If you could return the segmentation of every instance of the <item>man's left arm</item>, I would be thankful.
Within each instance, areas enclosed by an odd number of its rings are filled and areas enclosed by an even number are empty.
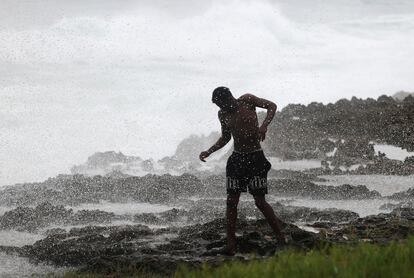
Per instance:
[[[246,94],[241,97],[241,98],[254,105],[257,107],[263,108],[267,110],[267,113],[265,118],[262,124],[259,128],[259,138],[262,142],[265,138],[265,137],[267,130],[268,125],[270,124],[274,117],[277,109],[277,105],[273,102],[256,96],[251,94]]]

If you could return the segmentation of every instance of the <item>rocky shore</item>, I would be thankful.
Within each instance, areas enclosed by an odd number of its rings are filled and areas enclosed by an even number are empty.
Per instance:
[[[1,252],[16,253],[22,256],[28,257],[35,262],[47,262],[59,266],[76,266],[81,271],[108,273],[120,267],[135,267],[158,274],[173,274],[179,265],[184,264],[190,267],[197,267],[206,262],[213,265],[217,265],[230,260],[249,260],[253,258],[265,258],[287,248],[305,249],[318,248],[324,244],[349,243],[360,241],[367,241],[379,243],[384,243],[394,240],[403,240],[409,235],[414,233],[414,209],[397,209],[389,213],[361,218],[355,217],[351,220],[343,223],[327,222],[316,222],[309,224],[317,233],[307,231],[289,223],[285,223],[283,228],[290,241],[287,247],[279,244],[275,239],[272,232],[265,220],[251,220],[239,219],[238,224],[237,246],[238,252],[235,257],[228,257],[214,254],[214,248],[225,247],[225,222],[224,218],[218,218],[206,223],[177,227],[150,229],[147,225],[89,226],[78,228],[73,228],[68,231],[60,230],[50,230],[48,236],[32,245],[28,245],[20,248],[0,247]]]
[[[414,208],[396,208],[392,212],[361,218],[354,212],[332,209],[322,210],[284,205],[280,203],[272,204],[284,222],[283,228],[289,239],[289,246],[281,246],[276,240],[266,221],[255,218],[259,215],[251,203],[241,204],[237,230],[237,243],[238,253],[234,258],[214,254],[215,248],[225,247],[225,221],[222,207],[214,211],[215,203],[207,200],[194,201],[190,210],[174,209],[159,213],[130,215],[128,220],[140,222],[120,225],[107,224],[111,220],[126,217],[98,211],[76,212],[46,203],[33,208],[20,207],[4,214],[0,219],[1,229],[19,229],[35,231],[35,227],[46,227],[53,223],[85,223],[92,215],[96,216],[93,223],[106,223],[106,225],[89,225],[66,230],[61,228],[44,229],[45,237],[31,245],[20,247],[0,246],[0,251],[27,257],[34,262],[44,262],[59,266],[75,266],[81,271],[108,273],[120,267],[137,267],[143,270],[164,275],[172,274],[178,266],[184,264],[190,267],[197,267],[206,262],[212,265],[217,265],[230,260],[249,260],[253,258],[266,258],[286,248],[308,249],[317,248],[325,244],[350,243],[361,241],[384,243],[394,240],[402,240],[414,232]],[[143,222],[150,224],[158,223],[169,224],[162,228],[151,228]],[[22,225],[23,219],[34,219],[26,225]],[[200,216],[197,223],[193,215]],[[305,223],[299,227],[292,223]],[[22,216],[22,222],[15,221]]]
[[[413,188],[386,197],[362,185],[343,184],[339,186],[320,185],[315,182],[323,181],[316,173],[289,171],[269,172],[269,202],[284,224],[284,230],[290,240],[288,246],[281,246],[276,240],[271,230],[251,198],[241,198],[238,211],[237,244],[238,252],[233,258],[215,254],[215,250],[225,246],[225,207],[224,176],[218,175],[201,178],[187,174],[181,176],[161,175],[149,175],[142,177],[123,176],[113,177],[70,175],[62,175],[40,183],[18,185],[1,190],[0,205],[11,208],[0,216],[0,230],[38,234],[42,239],[22,247],[0,245],[0,252],[27,257],[32,262],[49,263],[56,266],[73,266],[80,271],[109,273],[121,267],[132,267],[163,275],[173,274],[179,265],[198,267],[202,264],[218,265],[230,260],[246,260],[266,258],[286,248],[306,250],[332,244],[350,244],[360,241],[384,244],[392,240],[403,240],[414,232]],[[363,217],[352,211],[335,208],[321,209],[292,205],[292,199],[327,201],[358,202],[366,200],[375,204],[380,201],[378,208],[390,212]],[[166,209],[159,212],[113,212],[102,209],[84,209],[90,205],[98,204],[103,201],[108,205],[124,203],[131,204],[143,202],[150,205],[163,205]]]

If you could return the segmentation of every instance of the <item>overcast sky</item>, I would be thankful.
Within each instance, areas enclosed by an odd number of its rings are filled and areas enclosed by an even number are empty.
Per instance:
[[[400,90],[414,91],[413,73],[414,63],[414,0],[343,0],[331,1],[283,0],[227,1],[153,0],[149,1],[115,0],[0,0],[0,185],[42,180],[60,173],[67,173],[72,165],[85,162],[88,156],[97,151],[119,150],[125,154],[157,159],[173,153],[179,141],[190,134],[208,134],[219,129],[216,107],[210,102],[212,89],[221,85],[228,86],[237,97],[247,92],[275,101],[281,108],[289,103],[332,102],[345,97],[377,98],[380,94],[391,94]]]

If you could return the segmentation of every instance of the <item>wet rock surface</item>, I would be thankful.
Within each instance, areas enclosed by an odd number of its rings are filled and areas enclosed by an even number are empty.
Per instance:
[[[52,234],[30,246],[21,247],[21,253],[35,261],[40,261],[52,263],[58,266],[81,266],[84,270],[101,272],[113,269],[119,262],[123,264],[144,267],[150,271],[155,271],[165,273],[173,273],[180,263],[185,263],[191,266],[198,266],[203,262],[219,263],[225,260],[232,259],[219,256],[210,256],[206,255],[212,248],[225,246],[225,219],[217,219],[204,224],[198,224],[181,228],[171,228],[152,230],[143,225],[116,226],[104,227],[89,226],[84,228],[73,229],[65,233]],[[281,248],[275,239],[266,221],[261,220],[253,221],[238,221],[238,230],[241,234],[237,236],[238,255],[234,258],[245,260],[249,258],[248,254],[256,254],[260,256],[271,256]],[[297,248],[312,248],[320,242],[319,237],[315,234],[304,231],[291,224],[285,224],[284,230],[291,238]]]
[[[182,201],[182,206],[158,213],[143,213],[132,215],[117,215],[113,213],[96,210],[82,210],[75,212],[62,206],[55,206],[49,203],[44,203],[35,207],[19,207],[5,213],[0,219],[1,227],[5,229],[32,231],[58,224],[66,225],[70,224],[89,225],[68,230],[60,228],[52,228],[43,233],[46,238],[20,248],[16,247],[0,246],[0,251],[11,254],[18,254],[29,258],[35,262],[47,262],[59,266],[74,266],[84,271],[108,273],[122,266],[129,267],[137,267],[144,270],[161,274],[172,274],[181,263],[191,267],[199,267],[202,263],[207,262],[212,265],[217,265],[229,260],[251,260],[254,253],[257,258],[267,258],[283,249],[277,241],[267,222],[263,219],[255,220],[263,217],[252,200],[241,200],[238,211],[237,234],[237,246],[238,252],[234,258],[214,254],[213,249],[225,247],[226,242],[225,227],[225,199],[210,198],[197,200],[187,199]],[[303,249],[317,248],[322,243],[348,243],[362,240],[383,243],[393,240],[403,239],[414,232],[414,209],[402,205],[396,208],[392,212],[361,218],[355,212],[331,208],[323,210],[289,205],[289,200],[270,203],[276,213],[285,223],[283,228],[290,241],[288,247]],[[112,221],[127,219],[135,225],[111,225]],[[300,223],[301,227],[307,226],[320,233],[310,232],[291,223]],[[359,187],[351,187],[352,196],[356,196],[367,189],[354,192]],[[160,225],[166,228],[149,228],[149,225]],[[299,186],[290,190],[297,193]]]
[[[49,202],[55,205],[64,205],[75,206],[80,204],[93,203],[98,203],[102,201],[113,202],[134,202],[167,203],[184,197],[199,196],[203,190],[223,195],[224,191],[217,191],[205,187],[201,180],[192,175],[186,174],[178,176],[173,176],[169,174],[161,175],[148,175],[141,177],[134,176],[126,177],[99,176],[89,177],[76,174],[74,175],[60,175],[40,183],[30,183],[6,187],[0,190],[0,205],[5,206],[35,206],[45,202]],[[219,184],[222,189],[223,185]]]
[[[410,200],[414,201],[414,188],[411,188],[406,191],[399,192],[392,194],[394,195],[389,196],[390,199],[401,200]]]
[[[317,173],[325,175],[341,175],[345,174],[360,175],[373,175],[377,174],[386,175],[394,175],[405,176],[414,175],[414,161],[413,157],[408,157],[403,161],[401,161],[384,157],[384,154],[380,153],[379,155],[374,156],[374,158],[370,160],[357,159],[353,157],[347,159],[349,160],[342,159],[338,161],[335,157],[331,164],[335,164],[335,168],[331,169],[327,160],[322,161],[324,168],[315,169],[314,173]],[[352,170],[351,166],[358,166]]]
[[[353,186],[348,184],[344,184],[339,186],[334,186],[318,185],[309,181],[285,179],[273,179],[269,181],[269,186],[272,193],[279,196],[294,197],[292,196],[306,197],[316,199],[340,199],[344,200],[351,199],[368,199],[381,198],[381,194],[374,190],[372,192],[364,185]]]
[[[403,208],[399,209],[394,209],[391,213],[385,214],[386,213],[359,218],[349,223],[337,226],[337,227],[325,229],[323,231],[324,236],[330,241],[337,243],[338,242],[346,242],[358,240],[380,243],[386,243],[392,240],[400,240],[405,238],[410,235],[414,234],[414,209],[410,208]]]
[[[82,271],[108,273],[120,267],[138,267],[144,270],[160,274],[172,274],[181,263],[191,267],[199,267],[202,263],[207,262],[212,265],[217,265],[230,260],[251,260],[254,253],[256,258],[265,258],[285,249],[281,247],[275,238],[273,233],[265,220],[239,220],[237,224],[237,253],[235,257],[228,257],[220,255],[212,255],[211,251],[215,248],[224,247],[226,242],[225,233],[225,218],[217,218],[210,222],[182,227],[173,227],[158,229],[151,229],[144,225],[100,226],[90,226],[72,229],[68,232],[58,231],[35,243],[21,248],[12,248],[8,252],[16,252],[33,260],[52,263],[58,266],[77,266]],[[307,249],[316,248],[326,243],[350,243],[358,241],[367,241],[379,243],[384,243],[394,240],[401,240],[414,233],[414,209],[405,208],[395,210],[390,213],[358,218],[346,223],[318,222],[309,225],[321,232],[317,233],[308,232],[288,223],[284,223],[283,230],[290,240],[287,248]]]
[[[187,201],[187,209],[179,209],[175,208],[161,213],[147,213],[135,214],[133,218],[135,222],[146,224],[171,225],[179,223],[203,223],[211,221],[215,219],[224,217],[225,213],[225,200],[209,199],[204,199],[196,201]],[[353,220],[360,216],[356,213],[351,211],[333,208],[325,209],[318,209],[314,208],[285,205],[279,202],[274,203],[270,203],[276,214],[284,221],[292,223],[297,222],[316,222],[314,221],[341,223]],[[253,201],[241,201],[238,207],[238,219],[244,220],[251,219],[259,219],[263,217],[261,212],[256,207]]]
[[[124,219],[124,217],[108,212],[97,210],[80,210],[74,213],[72,209],[67,209],[62,206],[55,206],[47,202],[45,202],[33,208],[29,207],[18,207],[4,213],[0,218],[0,229],[7,230],[11,230],[35,232],[39,229],[52,225],[78,225],[94,223],[101,223],[103,224],[112,222],[112,221]]]
[[[85,271],[108,273],[122,266],[131,266],[162,274],[172,274],[180,263],[196,268],[206,261],[213,266],[229,260],[250,260],[253,254],[258,258],[265,258],[282,250],[266,221],[260,220],[263,216],[251,198],[242,198],[239,204],[238,215],[237,253],[235,257],[213,256],[211,251],[225,246],[225,177],[218,175],[203,179],[190,175],[174,177],[170,175],[137,177],[127,177],[122,175],[102,177],[85,177],[76,175],[60,177],[22,188],[8,188],[0,192],[0,204],[20,205],[0,216],[0,229],[42,233],[45,238],[31,245],[20,247],[0,246],[0,251],[25,256],[36,262],[48,262],[58,266],[75,266]],[[302,249],[317,248],[322,243],[346,243],[360,240],[384,243],[394,239],[402,239],[414,232],[412,208],[403,204],[385,208],[394,209],[391,213],[361,218],[355,212],[338,209],[320,209],[290,205],[290,200],[297,198],[337,200],[383,199],[380,194],[362,185],[358,186],[345,185],[337,186],[317,185],[317,172],[275,171],[269,182],[269,192],[280,202],[270,202],[276,213],[285,223],[284,230],[290,239],[289,247]],[[97,203],[103,200],[107,202],[127,203],[142,202],[179,207],[156,213],[117,214],[100,210],[79,210],[67,209],[62,205],[77,205],[83,203]],[[412,189],[389,197],[407,203],[411,202]],[[85,226],[68,229],[72,225]],[[131,225],[113,225],[120,222]]]

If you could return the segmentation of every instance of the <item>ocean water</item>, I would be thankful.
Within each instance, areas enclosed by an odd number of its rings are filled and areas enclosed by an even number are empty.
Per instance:
[[[298,206],[311,207],[321,209],[325,209],[332,208],[348,210],[358,213],[360,217],[364,217],[370,215],[377,215],[375,214],[390,212],[387,210],[379,210],[380,206],[386,203],[390,203],[397,204],[399,201],[391,201],[379,199],[365,200],[316,200],[299,198],[294,200],[289,205]]]
[[[407,190],[414,187],[414,175],[406,176],[380,175],[338,175],[336,176],[319,176],[322,178],[326,179],[326,182],[316,182],[317,184],[324,185],[331,185],[336,186],[344,184],[357,185],[365,185],[368,189],[377,191],[383,196],[388,196],[394,193]]]
[[[52,273],[57,276],[62,276],[64,272],[73,269],[71,268],[59,268],[46,264],[35,264],[31,262],[26,258],[0,252],[0,278],[17,277],[43,277],[48,274]],[[79,206],[71,207],[67,206],[67,208],[71,208],[75,211],[83,209],[91,210],[96,209],[115,213],[116,214],[129,214],[153,212],[156,213],[165,211],[173,208],[174,207],[159,204],[139,203],[112,203],[103,201],[97,204],[84,204]],[[38,234],[34,233],[12,231],[4,231],[0,230],[0,245],[5,246],[14,246],[19,247],[31,244],[45,237],[42,233],[45,230],[40,230]],[[74,225],[72,226],[53,226],[47,227],[47,229],[60,227],[68,231],[69,229],[76,227],[82,227],[82,225]],[[128,221],[115,221],[110,224],[113,225],[136,224],[136,223]],[[0,207],[0,215],[3,215],[7,211],[13,209],[13,207]],[[147,225],[151,228],[161,228],[166,226],[156,225]]]
[[[10,207],[0,206],[0,216],[2,216],[5,212],[15,208],[16,207]]]
[[[414,156],[414,152],[409,152],[406,150],[399,147],[394,146],[385,144],[375,144],[374,147],[375,152],[378,153],[379,151],[386,154],[386,158],[387,157],[391,159],[399,160],[403,161],[406,157],[413,156]]]
[[[335,176],[320,176],[328,181],[322,182],[316,182],[316,184],[338,186],[343,184],[358,185],[365,185],[368,189],[377,191],[384,197],[389,196],[397,192],[404,191],[414,187],[414,175],[408,176],[369,175],[339,175]],[[354,200],[323,200],[300,198],[291,198],[290,205],[299,206],[312,207],[322,209],[331,208],[335,208],[349,210],[356,212],[362,217],[390,211],[379,209],[381,205],[388,203],[396,204],[400,201],[391,200],[386,198],[380,199]]]
[[[57,276],[61,276],[66,271],[72,270],[70,268],[60,268],[50,265],[42,263],[40,264],[35,264],[31,262],[26,258],[14,255],[10,255],[5,253],[0,252],[0,278],[25,277],[43,277],[49,273],[53,273]],[[30,233],[13,231],[0,231],[0,245],[5,246],[15,246],[20,247],[25,245],[32,244],[38,240],[43,239],[42,235]]]
[[[267,158],[272,165],[272,169],[278,170],[285,169],[294,170],[299,171],[312,168],[316,168],[321,167],[321,161],[319,160],[283,160],[277,157],[267,157]]]
[[[72,208],[75,212],[79,210],[100,210],[114,213],[120,215],[127,214],[148,213],[150,212],[157,213],[169,210],[175,207],[160,204],[142,203],[136,203],[132,202],[124,203],[113,203],[105,201],[102,201],[98,203],[82,204],[78,206],[68,206],[65,208]]]

